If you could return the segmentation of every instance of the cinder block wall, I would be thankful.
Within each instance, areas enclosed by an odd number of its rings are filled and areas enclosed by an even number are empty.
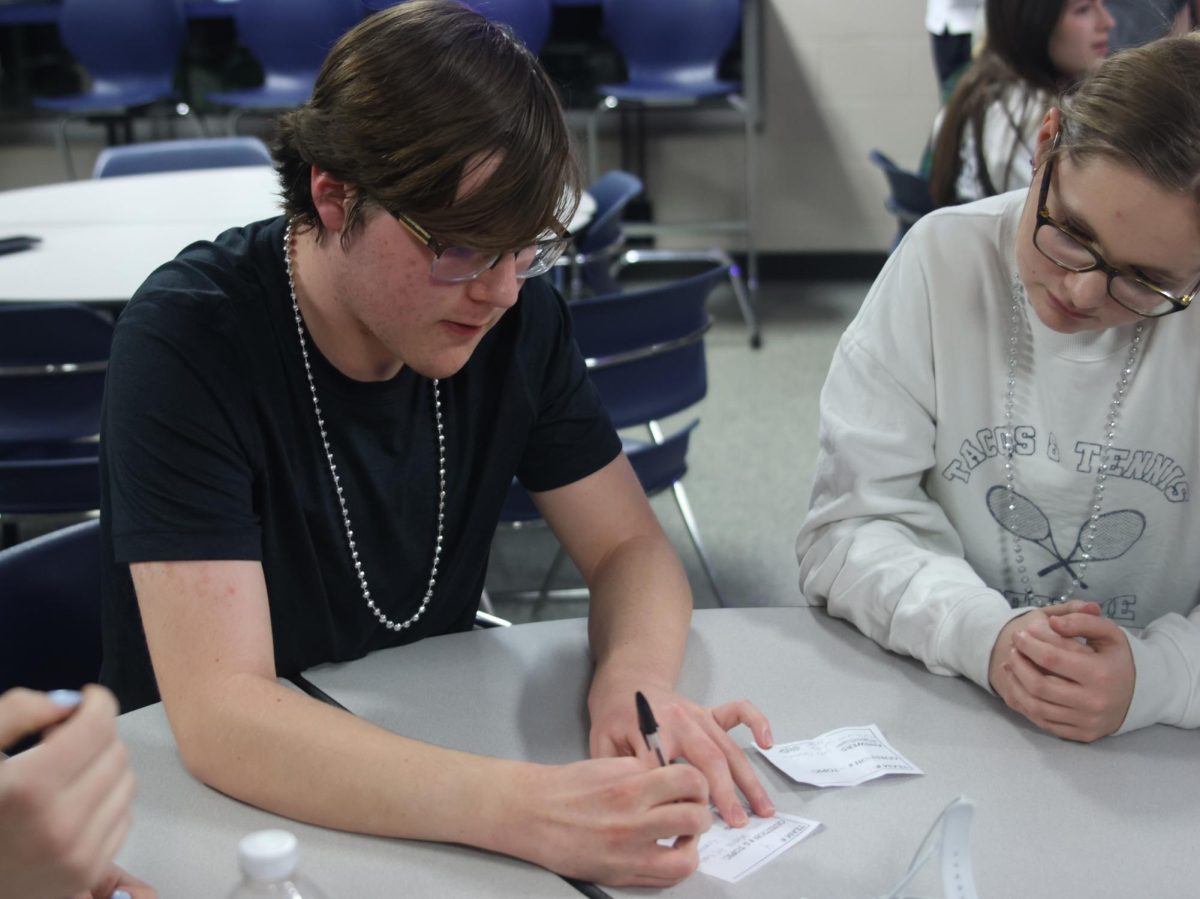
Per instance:
[[[865,160],[870,148],[879,148],[902,164],[915,166],[926,142],[938,100],[923,0],[758,0],[762,4],[763,120],[760,134],[756,229],[761,250],[775,252],[827,252],[883,250],[888,246],[896,226],[882,205],[886,192],[882,175]],[[674,113],[649,117],[647,182],[660,222],[737,217],[741,212],[743,142],[737,119],[731,115]],[[601,160],[606,167],[619,164],[614,115],[606,118]],[[671,240],[680,245],[714,242],[681,237]]]

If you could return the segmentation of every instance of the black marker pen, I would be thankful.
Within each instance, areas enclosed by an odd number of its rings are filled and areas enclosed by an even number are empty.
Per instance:
[[[662,752],[661,741],[658,734],[658,727],[648,702],[641,691],[637,691],[635,697],[639,724],[639,728],[646,744],[647,748],[654,751],[661,765],[666,767],[667,763]]]

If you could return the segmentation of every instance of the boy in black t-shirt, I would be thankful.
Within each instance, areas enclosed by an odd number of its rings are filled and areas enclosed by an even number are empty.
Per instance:
[[[467,843],[532,860],[565,875],[622,884],[668,885],[697,866],[695,840],[660,847],[658,838],[699,834],[709,826],[708,795],[729,823],[742,824],[739,787],[757,814],[774,813],[746,758],[723,732],[744,722],[764,747],[771,743],[766,718],[746,701],[705,709],[674,694],[690,619],[691,597],[681,566],[644,497],[575,349],[566,307],[537,276],[555,260],[579,186],[556,93],[532,56],[508,33],[451,0],[410,0],[368,18],[332,48],[308,103],[283,117],[275,150],[286,214],[193,246],[153,273],[121,317],[112,350],[102,435],[105,594],[103,679],[129,709],[162,698],[188,769],[224,793],[297,819],[360,832]],[[492,531],[513,475],[529,488],[591,590],[590,635],[596,669],[588,700],[593,756],[634,755],[640,743],[632,694],[641,689],[659,714],[668,753],[693,763],[658,769],[646,757],[542,767],[452,752],[398,736],[278,684],[276,677],[427,636],[470,628],[478,604]]]

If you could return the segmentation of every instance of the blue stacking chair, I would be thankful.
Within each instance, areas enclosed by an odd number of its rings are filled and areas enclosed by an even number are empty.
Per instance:
[[[176,112],[187,116],[191,111],[185,103],[175,103],[174,75],[185,36],[186,24],[181,4],[173,0],[63,0],[58,20],[62,42],[89,74],[92,86],[81,93],[67,96],[35,98],[35,106],[60,114],[57,141],[69,179],[74,179],[75,171],[67,135],[67,124],[74,118],[128,119],[132,112],[163,101],[171,101]],[[198,130],[204,130],[196,119]]]
[[[0,693],[17,685],[38,690],[75,689],[97,680],[101,661],[100,541],[98,519],[85,522],[46,534],[0,552]]]
[[[745,136],[745,217],[736,221],[699,223],[687,226],[650,226],[646,233],[669,230],[724,231],[745,235],[747,261],[744,291],[740,271],[726,252],[716,249],[705,253],[661,251],[630,257],[630,262],[659,261],[683,261],[706,258],[729,267],[733,288],[754,347],[761,345],[761,333],[753,302],[758,280],[757,255],[753,233],[756,170],[756,140],[753,118],[741,94],[741,84],[717,78],[719,61],[739,30],[742,0],[603,0],[604,25],[625,62],[629,80],[598,87],[601,98],[588,120],[588,149],[590,178],[597,178],[599,166],[599,126],[602,114],[625,105],[653,112],[668,108],[691,109],[707,101],[723,101],[742,118]]]
[[[893,251],[908,230],[920,218],[934,209],[928,181],[919,174],[903,169],[877,149],[869,152],[869,161],[880,168],[887,180],[889,191],[885,206],[897,219],[898,228],[891,247]]]
[[[209,92],[209,101],[231,108],[227,122],[229,134],[236,134],[239,120],[246,114],[278,111],[299,106],[309,99],[320,67],[328,52],[340,37],[361,19],[364,10],[360,0],[238,0],[235,19],[239,40],[258,60],[264,71],[263,85],[243,90]]]
[[[468,5],[489,19],[509,26],[533,54],[539,54],[550,31],[552,16],[551,0],[468,0]]]
[[[97,178],[187,170],[272,164],[272,157],[266,145],[257,137],[244,136],[240,137],[222,137],[150,142],[106,148],[97,159],[91,176]]]
[[[83,512],[99,507],[98,433],[105,372],[112,338],[112,324],[106,317],[84,307],[66,304],[0,306],[0,516],[4,516],[4,542],[13,542],[17,536],[15,524],[7,516]]]
[[[621,226],[622,216],[626,207],[644,189],[641,180],[628,172],[616,170],[607,173],[588,186],[587,190],[596,203],[595,211],[587,226],[574,238],[574,250],[567,258],[571,273],[570,296],[578,299],[586,290],[594,294],[618,292],[620,288],[612,273],[615,262],[625,249],[625,236]]]
[[[665,436],[659,420],[692,407],[707,394],[707,378],[703,338],[712,322],[705,305],[710,291],[728,274],[724,266],[715,266],[691,277],[650,288],[583,299],[570,305],[576,338],[592,379],[617,429],[647,428],[648,440],[622,435],[622,445],[644,490],[651,496],[670,488],[718,604],[726,605],[682,480],[687,468],[686,459],[690,435],[699,422],[698,418]],[[540,514],[521,484],[513,481],[500,518],[506,524],[522,524],[540,520]],[[543,600],[566,555],[560,548],[537,595]]]

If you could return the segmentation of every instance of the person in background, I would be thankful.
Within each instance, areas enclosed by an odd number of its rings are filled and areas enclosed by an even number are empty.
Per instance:
[[[1031,187],[923,216],[890,258],[838,346],[821,397],[820,449],[810,507],[797,541],[802,593],[890,650],[919,658],[934,674],[965,675],[1042,729],[1068,740],[1089,741],[1158,723],[1200,727],[1200,522],[1190,486],[1200,472],[1200,410],[1193,387],[1200,382],[1200,314],[1189,310],[1200,287],[1200,33],[1117,53],[1070,88],[1044,116],[1034,138],[1036,171]]]
[[[983,50],[962,77],[934,125],[930,172],[930,190],[935,207],[971,201],[1029,184],[1034,135],[1052,98],[1070,82],[1096,66],[1108,53],[1107,39],[1114,21],[1102,0],[990,0],[986,5],[986,37]]]
[[[66,896],[100,899],[155,899],[156,891],[111,863],[131,825],[135,780],[128,766],[127,751],[115,733],[116,702],[109,690],[90,685],[81,692],[61,691],[46,694],[15,687],[0,696],[0,750],[41,732],[46,734],[39,744],[9,759],[0,752],[0,899],[61,899]]]
[[[1199,0],[1106,0],[1109,10],[1117,22],[1110,36],[1110,50],[1114,51],[1140,45],[1165,36],[1178,36],[1196,28]]]
[[[281,118],[275,150],[286,213],[193,246],[152,274],[119,317],[109,363],[101,436],[104,627],[102,678],[128,709],[161,699],[185,764],[195,776],[232,797],[298,820],[356,832],[469,844],[527,859],[561,874],[608,883],[664,886],[686,876],[698,866],[697,838],[710,824],[709,799],[732,827],[747,823],[739,788],[756,815],[774,811],[748,760],[725,731],[747,723],[761,746],[771,743],[766,718],[745,700],[706,708],[675,694],[693,607],[686,575],[629,464],[574,342],[568,308],[542,277],[566,246],[565,226],[578,199],[578,176],[555,86],[513,34],[453,0],[410,0],[372,15],[340,38],[321,68],[310,101]],[[475,756],[405,738],[278,683],[310,667],[473,627],[499,511],[517,475],[583,574],[590,591],[589,646],[596,665],[587,701],[592,759],[569,765],[542,765]],[[692,763],[659,768],[642,743],[634,698],[640,689],[659,718],[668,754]],[[438,690],[433,683],[379,685],[404,703],[405,690]]]
[[[983,5],[983,0],[927,0],[925,24],[930,35],[934,62],[939,88],[939,94],[944,97],[955,76],[967,67],[971,60],[973,37]]]

